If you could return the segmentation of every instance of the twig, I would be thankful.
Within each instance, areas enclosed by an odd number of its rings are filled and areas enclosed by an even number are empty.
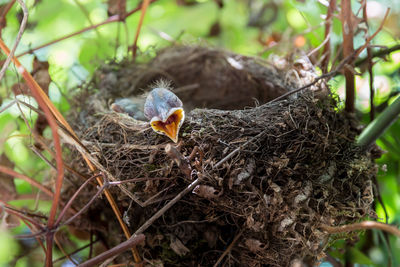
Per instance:
[[[400,231],[397,227],[383,223],[372,221],[363,221],[363,222],[345,225],[339,226],[334,227],[326,225],[320,225],[320,228],[330,234],[342,233],[347,232],[355,231],[359,230],[376,229],[384,231],[394,235],[400,238]]]
[[[133,237],[142,233],[150,226],[160,217],[176,203],[184,196],[191,191],[203,180],[203,176],[199,173],[198,174],[199,177],[183,190],[178,194],[169,202],[162,208],[157,212],[140,227],[137,229],[133,235]]]
[[[235,155],[246,146],[252,142],[259,138],[266,133],[266,130],[265,130],[261,132],[260,133],[253,137],[249,140],[238,147],[217,163],[213,166],[213,169],[217,169],[219,167],[225,162],[231,158]],[[270,101],[271,102],[275,100]]]
[[[104,143],[100,143],[83,140],[82,139],[82,144],[86,145],[90,145],[94,146],[99,145],[103,147],[114,147],[119,146],[117,147],[123,149],[142,150],[153,150],[160,149],[165,147],[166,146],[162,144],[160,145],[141,145],[131,144],[127,144],[119,145],[121,144]]]
[[[372,67],[373,69],[372,55],[372,51],[370,46],[368,46],[367,49],[368,69],[369,74],[370,104],[370,121],[373,121],[375,116],[374,95],[375,95],[374,84],[374,77]],[[368,30],[369,28],[367,10],[367,5],[366,0],[364,0],[363,3],[363,19],[365,23],[366,27],[365,34],[365,38],[367,41],[368,37]]]
[[[133,60],[135,60],[136,59],[137,45],[138,38],[140,33],[146,11],[150,3],[150,0],[144,0],[141,7],[141,13],[135,36],[134,42],[132,48],[133,56]]]
[[[85,249],[95,243],[99,241],[99,239],[97,239],[93,241],[88,243],[88,244],[68,254],[68,256],[71,256]],[[63,256],[54,260],[53,263],[53,264],[65,259],[67,255],[66,255],[64,256]]]
[[[330,36],[332,30],[332,26],[333,14],[336,8],[336,0],[330,0],[329,5],[327,12],[327,16],[325,22],[325,40],[327,36]],[[321,68],[323,73],[327,73],[330,57],[331,55],[330,38],[327,39],[329,40],[325,43],[324,48],[322,55],[324,56],[324,58],[321,63]]]
[[[354,35],[353,24],[352,20],[353,14],[351,7],[351,0],[341,0],[341,6],[340,17],[342,24],[343,46],[343,56],[347,57],[354,54],[354,45],[353,41]],[[354,112],[355,104],[355,86],[354,73],[350,69],[353,65],[353,60],[351,60],[347,63],[350,65],[348,68],[344,68],[344,73],[346,85],[345,111],[349,112]]]
[[[30,230],[32,232],[38,229],[37,228],[37,227],[30,225],[30,223],[25,219],[21,218],[22,221]],[[44,252],[46,251],[45,245],[43,243],[41,239],[42,238],[37,237],[35,238],[38,243]]]
[[[140,235],[135,235],[131,237],[131,238],[108,250],[91,259],[90,259],[83,263],[77,266],[83,267],[87,267],[96,265],[102,262],[111,257],[119,254],[131,248],[136,246],[137,244],[142,242],[145,240],[145,236],[142,234],[138,234]]]
[[[46,194],[52,198],[54,197],[54,193],[48,188],[43,185],[37,181],[23,174],[16,172],[13,170],[9,168],[4,166],[0,166],[0,172],[7,174],[13,178],[15,177],[16,178],[23,180],[27,182],[31,185],[37,188],[42,191]]]
[[[85,6],[83,5],[82,4],[79,0],[73,0],[77,6],[81,9],[82,12],[85,16],[91,26],[93,26],[94,25],[89,13]],[[98,38],[100,38],[102,37],[100,33],[97,28],[94,28],[94,29],[96,33]]]
[[[63,209],[60,213],[56,221],[55,225],[58,225],[61,221],[66,212],[70,207],[78,195],[88,183],[90,183],[93,179],[103,175],[102,173],[95,175],[86,180],[73,195],[69,200]]]
[[[234,238],[227,248],[219,258],[215,264],[214,263],[213,267],[217,267],[228,253],[232,250],[233,246],[235,245],[237,241],[241,236],[243,234],[244,228],[234,237]]]
[[[145,181],[154,180],[171,180],[171,178],[165,177],[147,177],[145,178],[134,178],[120,181],[116,181],[110,182],[109,183],[110,186],[115,185],[127,183],[131,183]]]
[[[60,114],[62,120],[63,116],[59,113],[47,96],[31,75],[21,64],[16,57],[12,57],[12,60],[18,71],[24,78],[32,94],[42,110],[44,111],[46,119],[50,126],[53,138],[53,142],[56,153],[56,157],[57,173],[55,185],[55,191],[48,221],[48,226],[50,230],[53,226],[60,199],[61,189],[64,176],[64,169],[63,165],[61,145],[59,136],[57,132],[57,124],[54,115]],[[52,266],[52,244],[53,240],[51,232],[46,239],[47,248],[46,255],[46,266]],[[0,38],[0,47],[9,57],[10,53],[10,50]],[[22,0],[18,0],[19,4]],[[26,8],[22,10],[25,12]],[[22,6],[23,2],[21,2]]]
[[[75,136],[70,135],[70,133],[66,130],[62,128],[61,127],[59,132],[61,137],[62,137],[65,142],[75,147],[93,166],[93,168],[96,168],[106,175],[110,180],[116,182],[118,181],[105,167],[101,165],[98,161],[87,149]],[[138,204],[143,207],[143,202],[142,202],[136,197],[125,187],[121,184],[118,184],[119,187],[123,193],[124,193]],[[99,181],[101,182],[100,186],[102,186],[103,181]],[[118,210],[119,213],[119,209],[115,209]],[[106,192],[108,191],[107,189]]]
[[[313,54],[321,49],[321,47],[325,45],[330,43],[330,31],[327,36],[326,36],[321,44],[320,44],[315,48],[309,52],[306,56],[309,57]]]
[[[314,81],[306,85],[296,89],[288,92],[268,102],[267,104],[273,103],[283,99],[291,95],[301,91],[312,86],[322,79],[329,78],[333,77],[340,73],[340,70],[347,64],[353,60],[367,47],[369,43],[379,32],[382,28],[390,9],[388,9],[382,22],[381,23],[380,27],[378,28],[376,32],[367,39],[365,44],[359,48],[350,55],[349,55],[341,61],[335,70],[331,71],[328,73],[323,74],[315,79]]]
[[[377,34],[381,31],[388,16],[390,11],[390,9],[389,7],[386,11],[385,15],[380,25],[376,31],[375,32],[375,33],[368,37],[364,45],[356,50],[356,55],[355,53],[354,58],[357,58],[364,49],[368,46],[372,39],[374,39]]]
[[[82,156],[85,160],[92,172],[95,172],[97,167],[101,171],[109,178],[113,178],[114,182],[116,179],[92,156],[84,145],[80,141],[71,129],[71,130],[60,127],[60,134],[64,140],[72,145],[80,152]],[[104,192],[107,199],[123,231],[126,238],[129,239],[131,235],[129,230],[122,218],[122,215],[113,197],[109,191],[105,188]],[[142,203],[135,196],[122,185],[121,184],[117,186],[119,186],[122,191],[128,195],[131,199],[135,200],[137,204]],[[136,263],[141,263],[141,258],[135,246],[132,246],[132,252],[133,256]],[[96,180],[99,185],[103,188],[103,182],[101,178],[97,176]]]
[[[64,36],[47,43],[30,49],[16,56],[20,57],[33,52],[61,41],[65,40],[69,38],[80,34],[90,30],[95,29],[101,26],[111,23],[120,21],[125,18],[140,10],[142,6],[138,6],[126,14],[127,15],[123,18],[118,15],[115,15],[110,17],[106,20],[100,23],[92,25],[81,30]],[[151,2],[157,1],[155,0],[151,0]]]
[[[0,201],[0,212],[2,208],[3,209],[8,211],[6,212],[14,215],[21,219],[25,219],[39,229],[43,228],[42,227],[40,222],[32,218],[33,217],[29,215],[29,216],[27,215],[23,212],[11,207],[10,205],[5,202],[1,200]]]
[[[120,19],[118,15],[116,15],[110,17],[106,20],[100,23],[95,24],[87,27],[78,31],[64,36],[39,46],[30,49],[17,55],[16,57],[20,57],[29,54],[33,53],[35,51],[54,44],[85,32],[99,27],[110,23],[119,21]]]
[[[11,62],[17,47],[22,37],[22,35],[25,29],[27,20],[28,18],[28,11],[26,7],[26,6],[22,0],[17,0],[17,1],[20,5],[23,11],[23,18],[21,22],[20,28],[17,35],[14,45],[7,57],[7,58],[3,65],[1,70],[0,71],[0,80],[2,79],[4,75],[6,70]]]
[[[200,173],[198,173],[198,178],[178,194],[169,202],[162,208],[158,211],[141,226],[135,232],[130,239],[134,238],[138,235],[141,234],[149,227],[159,218],[175,204],[184,196],[195,188],[203,179],[203,175]],[[237,148],[224,158],[217,163],[213,168],[214,170],[220,166],[227,160],[233,156],[242,149],[249,144],[267,132],[263,131],[255,136],[245,143]]]
[[[374,58],[378,57],[382,57],[390,54],[393,52],[400,50],[400,44],[396,45],[395,45],[389,48],[383,49],[380,50],[372,53],[372,57]],[[355,66],[361,66],[367,62],[368,62],[368,55],[367,57],[360,59],[359,60],[355,62]]]
[[[32,128],[31,133],[32,133],[34,137],[36,142],[37,142],[49,153],[51,157],[56,158],[55,154],[46,143],[43,139],[43,137],[39,136]],[[44,115],[44,112],[37,108],[36,108],[29,104],[25,102],[18,99],[14,99],[12,102],[17,104],[19,109],[21,110],[20,105],[21,104],[36,112],[36,113]],[[52,163],[46,158],[45,158],[43,154],[34,147],[32,147],[33,152],[36,154],[52,168],[56,171],[56,166]],[[65,168],[73,174],[82,179],[82,180],[86,180],[87,178],[82,174],[78,172],[64,162],[64,164]],[[31,129],[31,128],[24,115],[22,111],[21,112],[22,117],[26,123],[26,124],[29,129]]]
[[[18,101],[14,99],[15,100],[13,100],[9,103],[4,106],[4,107],[0,109],[0,113],[4,112],[6,110],[12,106]]]
[[[108,187],[108,183],[104,183],[98,190],[95,195],[91,198],[89,202],[85,204],[86,205],[77,212],[77,213],[72,216],[67,220],[61,224],[60,225],[60,226],[65,225],[67,225],[74,220],[89,208],[90,206],[104,190]]]
[[[54,240],[56,244],[65,257],[74,265],[78,265],[78,263],[71,257],[70,256],[64,249],[60,241],[58,240],[57,235],[54,235]]]

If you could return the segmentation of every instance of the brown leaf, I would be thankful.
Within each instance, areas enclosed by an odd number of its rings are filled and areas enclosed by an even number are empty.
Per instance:
[[[210,28],[208,35],[210,37],[216,37],[220,35],[221,33],[221,27],[219,21],[216,21]]]
[[[195,187],[192,192],[197,195],[204,198],[208,199],[212,199],[217,197],[219,193],[219,191],[214,188],[214,187],[206,185],[199,185]]]
[[[120,17],[124,17],[126,13],[126,0],[108,0],[108,15],[109,17],[115,15],[120,15]]]
[[[25,82],[19,82],[21,83],[17,83],[13,84],[11,88],[15,96],[20,95],[30,95],[30,90],[28,86]]]
[[[255,239],[250,238],[245,240],[245,244],[246,246],[251,252],[256,253],[260,251],[265,249],[266,248],[266,244],[263,243],[256,239]]]
[[[46,61],[39,61],[35,56],[33,63],[33,69],[31,73],[33,77],[35,80],[47,95],[48,95],[49,90],[49,86],[51,82],[52,81],[48,70],[49,70],[49,63]],[[35,131],[41,136],[42,136],[45,129],[48,125],[48,124],[47,120],[43,114],[39,114],[34,127]],[[35,146],[39,149],[43,149],[41,145],[39,143],[35,143]]]
[[[174,252],[180,256],[182,256],[186,255],[186,254],[191,251],[176,237],[174,236],[171,236],[171,240],[170,247]]]
[[[10,3],[8,3],[0,5],[0,36],[1,34],[1,30],[5,28],[7,24],[6,19],[6,15],[9,4]]]
[[[14,182],[12,177],[6,174],[2,173],[0,173],[0,193],[1,199],[2,201],[7,202],[14,199],[17,195],[17,193]],[[10,161],[6,155],[2,154],[0,157],[0,165],[3,166],[13,169],[14,167],[14,163]]]
[[[48,95],[49,85],[51,82],[51,78],[49,72],[48,73],[49,67],[49,63],[46,61],[39,61],[35,56],[33,63],[33,69],[31,73],[36,82],[37,82],[46,94]]]

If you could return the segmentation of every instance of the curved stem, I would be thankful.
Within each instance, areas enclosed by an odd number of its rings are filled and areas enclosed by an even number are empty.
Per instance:
[[[382,113],[367,126],[360,135],[357,140],[357,145],[362,147],[367,148],[371,145],[384,133],[386,129],[396,121],[400,112],[400,97],[397,97],[395,101]]]

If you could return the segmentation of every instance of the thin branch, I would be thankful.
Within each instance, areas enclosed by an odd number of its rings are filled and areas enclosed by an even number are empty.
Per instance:
[[[55,119],[52,114],[50,107],[52,104],[50,100],[30,74],[26,70],[21,64],[16,57],[13,57],[9,49],[0,38],[0,46],[3,51],[10,57],[14,64],[17,68],[18,72],[23,76],[27,84],[30,89],[32,94],[42,110],[44,111],[46,119],[50,126],[52,133],[54,146],[56,151],[56,156],[57,174],[55,186],[55,191],[49,217],[48,223],[48,227],[51,229],[53,225],[56,214],[60,199],[61,188],[64,176],[64,172],[60,139],[57,132],[57,124]],[[47,245],[46,258],[46,266],[52,266],[52,243],[53,241],[52,234],[48,234],[46,240]],[[25,16],[27,17],[27,9],[22,0],[17,0],[22,7]]]
[[[341,7],[340,16],[342,24],[343,46],[343,56],[347,57],[354,54],[354,44],[353,40],[354,36],[353,24],[352,20],[353,14],[351,7],[351,0],[341,0]],[[354,112],[355,104],[355,86],[354,73],[350,69],[353,65],[353,59],[348,62],[349,67],[344,69],[344,73],[346,85],[346,89],[345,110],[348,112]]]
[[[372,221],[363,221],[363,222],[345,225],[339,226],[334,227],[326,225],[320,225],[320,228],[330,234],[349,232],[361,230],[374,229],[381,230],[387,232],[400,238],[400,230],[396,227],[388,224]]]
[[[372,53],[372,57],[374,58],[379,57],[383,57],[392,53],[393,52],[400,50],[400,43],[389,48],[381,49],[377,51]],[[355,66],[361,66],[367,62],[368,62],[368,55],[367,57],[360,59],[359,60],[355,62]]]
[[[230,253],[231,250],[238,240],[242,235],[245,228],[243,227],[241,231],[237,234],[227,248],[219,258],[215,264],[214,263],[213,267],[218,267],[218,266],[228,253]]]
[[[26,7],[26,6],[22,0],[17,0],[17,1],[20,5],[23,11],[23,17],[13,48],[12,48],[10,53],[9,51],[7,58],[0,71],[0,82],[3,77],[5,73],[6,70],[11,62],[17,47],[21,39],[23,33],[25,29],[28,17],[28,11]]]
[[[76,137],[72,135],[65,129],[61,128],[59,132],[65,142],[75,147],[79,153],[89,161],[93,167],[91,167],[92,172],[93,172],[97,169],[96,168],[106,175],[109,180],[114,181],[119,181],[103,166],[98,161]],[[133,200],[138,204],[143,207],[143,202],[142,202],[136,197],[125,187],[121,184],[118,185],[122,192],[126,194],[129,198]],[[101,186],[103,182],[102,183],[101,179],[99,185]],[[119,212],[118,208],[115,209]]]
[[[149,227],[159,218],[176,203],[184,196],[191,191],[203,180],[203,176],[199,173],[199,177],[183,190],[178,194],[162,208],[158,211],[140,227],[139,227],[132,236],[133,238],[137,235],[141,234]]]
[[[341,61],[335,70],[331,71],[328,73],[323,74],[315,79],[314,81],[306,85],[296,89],[288,92],[268,102],[267,104],[279,101],[291,95],[301,91],[312,86],[321,80],[326,78],[330,78],[335,76],[339,74],[341,69],[347,64],[351,61],[352,61],[368,46],[370,41],[377,35],[382,28],[390,9],[388,9],[382,22],[380,26],[374,34],[369,37],[364,45],[359,48],[350,55],[349,55]]]
[[[95,25],[94,24],[87,9],[86,8],[79,0],[73,0],[77,6],[81,9],[82,12],[85,16],[91,26]],[[97,28],[94,28],[94,29],[96,33],[98,38],[100,38],[102,37],[100,33]]]
[[[109,143],[104,143],[94,142],[90,141],[82,140],[82,144],[86,146],[88,145],[97,146],[95,145],[100,145],[103,147],[114,147],[119,146],[117,147],[123,149],[142,150],[153,150],[165,148],[165,146],[164,144],[156,145],[146,145],[126,144],[122,144],[124,145]]]
[[[104,183],[99,189],[93,197],[92,197],[88,203],[87,202],[83,208],[82,208],[75,214],[60,225],[59,227],[63,225],[67,225],[77,218],[79,216],[89,208],[90,206],[104,190],[107,188],[108,184],[106,183]]]
[[[141,13],[135,36],[134,42],[132,48],[133,56],[133,60],[135,60],[136,59],[137,45],[138,38],[140,33],[146,11],[150,3],[150,0],[144,0],[142,5],[141,8]]]
[[[375,95],[374,84],[374,77],[372,67],[373,69],[372,55],[372,51],[371,46],[368,46],[367,49],[368,69],[369,74],[370,104],[370,121],[373,121],[375,116],[374,95]],[[366,26],[365,34],[365,38],[367,41],[368,37],[368,30],[369,28],[367,10],[367,5],[366,0],[363,0],[363,19]]]
[[[116,15],[110,17],[106,20],[100,23],[95,24],[82,29],[78,31],[64,36],[39,46],[30,49],[17,55],[16,57],[20,57],[25,55],[30,54],[37,50],[41,49],[59,42],[68,39],[72,37],[83,33],[99,27],[110,23],[119,21],[120,19],[118,15]]]
[[[14,99],[15,100],[13,100],[9,103],[4,106],[4,107],[0,109],[0,113],[4,112],[6,110],[12,106],[18,101]]]
[[[17,178],[23,180],[27,182],[31,185],[37,188],[42,191],[46,194],[52,198],[54,197],[54,193],[48,188],[43,185],[37,181],[23,174],[17,172],[5,166],[0,166],[0,172],[4,173],[8,175],[12,178]]]
[[[333,15],[336,8],[336,0],[330,0],[329,5],[327,12],[327,16],[325,22],[325,38],[326,40],[329,35],[329,38],[332,30]],[[322,54],[324,57],[321,63],[321,68],[323,73],[327,73],[328,71],[328,66],[331,54],[330,38],[327,39],[329,40],[325,43],[323,52]]]
[[[36,227],[40,229],[42,228],[41,225],[40,221],[35,220],[32,216],[28,215],[22,211],[19,210],[12,207],[7,203],[1,200],[0,201],[0,211],[3,209],[7,211],[7,212],[16,216],[22,220],[26,220],[30,223],[34,225]]]
[[[313,54],[321,49],[321,47],[325,45],[325,46],[330,43],[330,31],[327,36],[325,38],[322,43],[312,50],[307,54],[307,57],[309,57]]]
[[[146,237],[142,234],[138,234],[140,235],[135,235],[131,237],[131,238],[108,250],[91,259],[90,259],[83,263],[77,266],[84,267],[95,266],[109,258],[122,253],[123,252],[131,248],[144,241]]]
[[[66,255],[56,259],[53,262],[53,264],[65,259],[66,258],[68,257],[66,256],[71,256],[87,248],[95,243],[99,241],[99,239],[97,239],[95,240],[90,242],[86,245],[77,249],[70,253]]]
[[[119,181],[117,181],[109,182],[109,186],[116,185],[127,183],[132,183],[144,181],[155,180],[153,181],[160,180],[171,180],[171,178],[167,177],[148,177],[144,178],[135,178]]]
[[[82,29],[78,31],[64,36],[56,39],[52,41],[36,47],[30,49],[16,56],[18,57],[25,56],[23,55],[29,54],[35,51],[54,44],[72,37],[97,28],[104,25],[111,23],[120,21],[133,14],[141,9],[141,6],[138,6],[126,14],[127,15],[123,18],[118,15],[115,15],[110,17],[106,20],[100,23],[98,23]],[[157,1],[155,0],[151,0],[151,2]]]
[[[23,219],[21,219],[30,230],[32,233],[35,229],[36,231],[36,227],[31,225],[30,224],[27,220]],[[43,243],[40,237],[37,237],[35,238],[38,243],[44,252],[46,251],[45,245]]]
[[[217,169],[219,167],[225,162],[231,158],[235,155],[246,146],[253,142],[254,141],[259,138],[266,133],[266,130],[265,130],[261,132],[260,133],[253,137],[249,140],[238,147],[226,156],[213,166],[213,169]],[[276,99],[273,100],[269,102],[272,102]]]
[[[83,190],[83,188],[95,178],[96,178],[103,175],[101,173],[96,175],[95,175],[86,180],[73,195],[69,200],[63,209],[60,213],[56,221],[55,225],[58,225],[61,221],[67,210],[69,209],[73,202],[81,191]]]
[[[64,249],[60,241],[58,239],[56,234],[54,237],[54,239],[56,244],[65,257],[73,264],[76,266],[77,265],[79,264],[71,257],[70,256]]]
[[[386,11],[385,15],[380,25],[377,30],[376,30],[374,34],[373,34],[367,38],[365,44],[356,50],[356,55],[355,53],[354,58],[357,58],[360,54],[370,43],[372,39],[374,39],[377,34],[381,31],[388,16],[390,11],[390,9],[389,7]]]

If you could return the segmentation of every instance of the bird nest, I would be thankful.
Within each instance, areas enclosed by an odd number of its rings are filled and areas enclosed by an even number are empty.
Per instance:
[[[152,60],[142,63],[112,63],[99,70],[88,88],[96,94],[84,99],[71,116],[82,142],[91,153],[96,165],[110,180],[127,182],[109,188],[133,233],[158,211],[195,181],[199,183],[145,230],[146,242],[138,249],[147,262],[175,266],[209,266],[218,262],[225,265],[250,266],[286,266],[297,260],[316,261],[324,257],[324,251],[336,237],[321,230],[322,225],[335,226],[359,221],[373,214],[372,180],[376,174],[376,168],[371,155],[354,146],[355,137],[359,134],[359,125],[355,119],[338,110],[335,100],[331,96],[317,97],[310,91],[293,98],[249,108],[243,108],[254,104],[253,97],[264,103],[314,75],[312,71],[302,74],[296,69],[297,82],[287,78],[290,71],[250,58],[214,49],[194,47],[174,47],[162,51]],[[109,111],[109,103],[115,98],[141,94],[142,89],[161,77],[171,80],[184,104],[193,107],[216,107],[220,104],[220,109],[195,109],[189,112],[180,132],[178,144],[171,144],[170,140],[153,132],[147,122],[139,122],[126,115]],[[94,231],[111,247],[125,240],[111,209],[104,199],[97,199],[91,206],[88,213],[75,221],[73,226]],[[77,207],[85,205],[97,190],[95,186],[88,186],[78,199]],[[87,169],[78,155],[72,155],[75,170],[87,174]],[[68,199],[83,181],[70,177],[73,185],[66,188],[65,195]],[[116,259],[122,262],[129,262],[129,254],[123,254]],[[324,85],[317,85],[315,89],[320,89]],[[342,234],[340,238],[350,237]]]

